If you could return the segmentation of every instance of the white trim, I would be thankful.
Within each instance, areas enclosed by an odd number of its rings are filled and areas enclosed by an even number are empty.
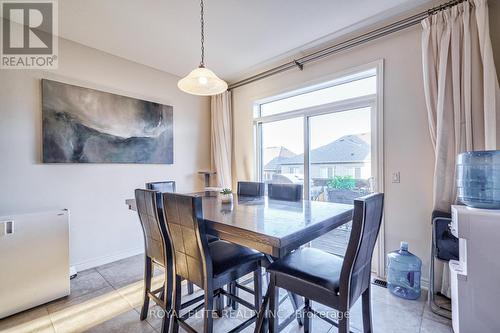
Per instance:
[[[106,264],[123,259],[140,254],[144,254],[144,247],[140,247],[116,252],[112,254],[102,256],[89,259],[80,262],[72,263],[71,262],[71,266],[75,266],[77,271],[78,272]]]
[[[382,60],[377,60],[366,64],[348,68],[337,72],[328,74],[309,80],[299,83],[277,88],[273,88],[249,97],[254,101],[254,106],[275,100],[281,99],[285,96],[292,96],[304,93],[308,87],[315,86],[319,86],[326,82],[330,82],[330,87],[332,86],[331,82],[347,76],[351,76],[357,73],[367,71],[371,69],[377,68]]]
[[[377,136],[376,153],[373,155],[377,157],[377,163],[374,163],[378,166],[375,191],[384,193],[385,184],[384,175],[384,162],[385,158],[384,151],[384,93],[384,60],[382,59],[377,62],[377,98],[376,111],[377,119],[376,130]],[[385,277],[385,222],[383,217],[379,233],[379,236],[376,247],[378,262],[376,273],[379,277]]]
[[[253,103],[260,105],[269,103],[312,92],[344,84],[351,82],[360,80],[375,76],[376,74],[376,67],[372,67],[365,70],[351,72],[351,74],[336,76],[332,79],[318,83],[309,85],[296,89],[268,97],[260,99]]]
[[[265,123],[282,120],[305,116],[316,116],[318,115],[346,111],[359,108],[370,105],[376,102],[377,95],[375,94],[363,96],[343,100],[299,109],[272,115],[255,118],[253,123]]]
[[[304,185],[303,183],[304,199],[306,200],[310,200],[310,164],[311,166],[310,159],[310,125],[309,118],[311,118],[304,113],[303,123],[304,129],[303,129],[304,159],[303,164],[304,162]]]
[[[365,107],[371,107],[372,129],[372,157],[377,159],[372,165],[372,175],[375,179],[374,191],[384,192],[384,133],[383,129],[384,119],[383,115],[384,105],[384,59],[372,62],[285,88],[276,89],[268,93],[266,97],[261,96],[254,99],[254,111],[254,127],[256,138],[255,143],[257,179],[261,181],[263,176],[262,153],[262,138],[261,127],[264,123],[304,116],[304,188],[308,189],[309,181],[307,164],[310,164],[308,147],[309,143],[309,118],[318,115]],[[260,108],[261,104],[294,96],[371,76],[366,72],[376,69],[377,83],[377,94],[364,96],[281,113],[274,115],[261,117]],[[385,224],[383,219],[376,247],[376,263],[373,268],[378,277],[385,277]],[[306,190],[306,198],[310,198]],[[343,77],[348,79],[343,81]]]

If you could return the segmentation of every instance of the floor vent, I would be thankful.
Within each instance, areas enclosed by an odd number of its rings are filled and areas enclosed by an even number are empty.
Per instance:
[[[372,283],[377,286],[385,288],[387,288],[387,282],[383,280],[379,279],[374,279]]]

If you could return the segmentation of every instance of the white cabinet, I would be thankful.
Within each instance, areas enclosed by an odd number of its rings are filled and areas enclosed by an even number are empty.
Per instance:
[[[500,333],[500,211],[492,210],[477,209],[464,206],[452,206],[452,222],[451,229],[453,234],[459,238],[459,261],[450,261],[452,301],[452,315],[454,333],[467,333],[471,332],[492,333]]]
[[[50,301],[68,295],[70,291],[69,270],[69,211],[64,210],[49,211],[0,217],[0,319],[10,315]]]

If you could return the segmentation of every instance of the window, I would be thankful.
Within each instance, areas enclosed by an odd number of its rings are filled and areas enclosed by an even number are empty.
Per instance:
[[[324,179],[328,179],[330,176],[330,171],[329,173],[330,168],[326,167],[321,167],[320,170],[320,178]]]
[[[289,97],[279,99],[265,103],[260,104],[260,117],[274,115],[286,112],[334,102],[364,96],[376,94],[376,70],[374,69],[353,75],[341,78],[328,83],[330,86],[324,87],[325,84],[306,89],[307,92],[302,93]]]
[[[302,117],[295,117],[276,121],[272,121],[259,124],[259,129],[261,145],[260,151],[261,163],[260,168],[264,177],[261,177],[261,181],[279,183],[294,183],[303,181],[303,175],[300,171],[303,167],[304,160],[303,159],[304,140],[303,133],[304,126]],[[294,136],[289,134],[294,132]]]
[[[304,184],[304,199],[352,204],[354,198],[368,194],[371,190],[371,178],[375,176],[378,158],[372,140],[378,140],[376,111],[377,99],[377,68],[342,77],[329,82],[282,95],[257,103],[254,112],[257,137],[257,173],[261,181],[268,183],[278,182]],[[350,226],[346,225],[313,241],[312,245],[336,254],[343,255],[349,238]]]

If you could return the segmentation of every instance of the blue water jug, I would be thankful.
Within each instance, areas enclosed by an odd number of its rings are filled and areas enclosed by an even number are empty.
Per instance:
[[[421,293],[421,268],[422,262],[419,258],[408,251],[408,242],[401,242],[400,249],[392,252],[388,253],[387,258],[388,269],[387,282],[388,288],[391,293],[399,297],[406,299],[414,300],[419,298]]]
[[[471,207],[489,209],[500,209],[500,150],[494,151],[476,151],[459,154],[457,160],[456,179],[457,177],[457,192],[459,201]]]

